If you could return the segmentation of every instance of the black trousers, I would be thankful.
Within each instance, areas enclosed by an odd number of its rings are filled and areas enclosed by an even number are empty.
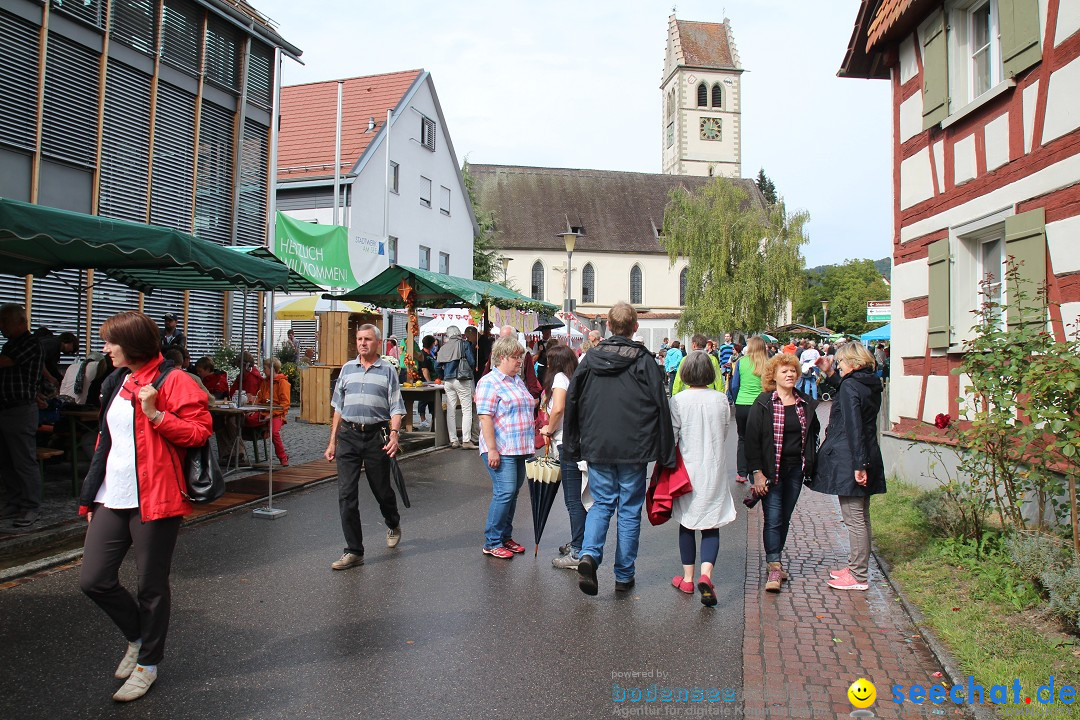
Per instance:
[[[370,488],[377,501],[388,529],[397,528],[400,522],[395,493],[391,485],[389,457],[383,449],[386,442],[383,430],[361,431],[341,424],[335,451],[338,470],[339,510],[343,533],[347,544],[343,551],[360,555],[364,554],[363,537],[358,502],[359,483],[361,468],[365,470]]]
[[[138,661],[144,665],[157,665],[163,657],[171,610],[171,592],[169,582],[173,554],[182,518],[178,516],[144,523],[141,519],[139,509],[112,510],[97,503],[86,534],[80,577],[80,588],[89,597],[113,620],[129,642],[142,641]],[[119,583],[119,569],[130,546],[134,547],[138,574],[137,599]]]
[[[736,404],[734,407],[738,438],[736,463],[737,467],[737,474],[741,476],[746,477],[748,473],[748,463],[745,450],[745,436],[751,405],[740,405]]]

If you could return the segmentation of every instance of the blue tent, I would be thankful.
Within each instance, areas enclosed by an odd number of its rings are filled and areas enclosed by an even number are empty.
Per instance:
[[[890,340],[891,332],[891,323],[888,323],[866,333],[861,336],[861,340],[864,344],[872,342],[882,341],[886,341]]]

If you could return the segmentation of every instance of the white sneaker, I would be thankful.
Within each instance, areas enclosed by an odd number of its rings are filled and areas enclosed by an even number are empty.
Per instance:
[[[126,652],[116,670],[113,676],[119,679],[127,679],[137,665],[138,655],[141,648],[141,640],[133,642],[129,642]]]
[[[156,671],[152,672],[148,671],[143,666],[138,665],[128,678],[124,684],[113,696],[114,700],[120,702],[127,702],[135,700],[146,694],[152,684],[156,681],[157,675]]]

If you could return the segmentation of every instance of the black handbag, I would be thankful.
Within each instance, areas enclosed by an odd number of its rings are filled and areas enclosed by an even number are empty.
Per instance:
[[[203,446],[186,448],[182,469],[185,480],[185,490],[181,492],[187,500],[196,504],[208,503],[218,499],[225,493],[225,480],[215,454],[211,452],[209,439]],[[165,378],[173,368],[168,368],[157,377],[153,383],[153,387],[159,390]]]

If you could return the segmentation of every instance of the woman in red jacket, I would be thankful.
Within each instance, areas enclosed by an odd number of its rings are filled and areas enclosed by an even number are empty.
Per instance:
[[[100,606],[125,635],[129,646],[114,675],[127,681],[112,697],[124,703],[143,696],[157,677],[157,663],[162,659],[170,612],[169,570],[182,516],[190,511],[182,468],[185,449],[204,445],[213,431],[206,395],[186,372],[169,372],[159,390],[152,386],[163,369],[159,329],[149,315],[125,311],[106,320],[101,329],[105,352],[117,369],[102,384],[100,428],[97,446],[81,492],[80,511],[88,520],[80,582],[81,590]],[[137,598],[119,584],[118,571],[129,547],[134,547],[139,572]]]

